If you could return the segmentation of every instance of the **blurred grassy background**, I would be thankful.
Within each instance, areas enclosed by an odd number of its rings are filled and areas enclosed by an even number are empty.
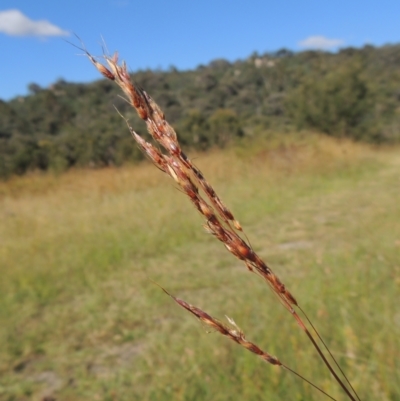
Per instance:
[[[324,398],[289,373],[268,365],[216,333],[208,333],[196,320],[180,309],[148,279],[155,280],[175,295],[223,320],[225,314],[233,318],[251,340],[321,386],[338,399],[344,399],[291,317],[279,304],[261,280],[252,275],[215,240],[203,232],[201,218],[168,178],[147,163],[140,165],[89,171],[72,170],[60,176],[49,174],[30,174],[0,183],[0,293],[0,400],[42,400],[46,395],[61,400],[289,400],[315,400]],[[243,142],[232,148],[199,155],[195,161],[243,226],[253,246],[266,260],[308,313],[347,372],[363,400],[400,400],[400,314],[398,306],[400,282],[400,154],[399,148],[375,149],[364,145],[309,134],[303,137],[286,135],[276,139],[249,143]]]

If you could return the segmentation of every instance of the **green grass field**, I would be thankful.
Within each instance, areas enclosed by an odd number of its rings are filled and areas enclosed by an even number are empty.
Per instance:
[[[226,315],[232,317],[252,341],[341,400],[347,399],[331,379],[304,335],[261,279],[252,274],[217,241],[203,232],[201,217],[167,177],[149,164],[118,169],[72,171],[61,176],[32,174],[0,183],[0,400],[42,400],[46,395],[64,401],[103,400],[179,401],[224,400],[323,400],[323,396],[287,372],[267,364],[217,333],[211,333],[192,317],[175,305],[151,280],[156,281],[173,294],[224,320]],[[199,156],[194,160],[241,223],[253,246],[283,281],[312,319],[346,371],[362,400],[400,400],[400,149],[373,149],[349,142],[314,137],[238,147]]]

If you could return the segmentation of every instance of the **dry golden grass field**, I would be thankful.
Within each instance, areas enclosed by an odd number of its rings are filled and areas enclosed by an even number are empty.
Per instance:
[[[204,233],[201,217],[167,177],[147,162],[139,165],[99,170],[75,170],[59,175],[35,173],[0,182],[0,400],[12,401],[54,399],[66,401],[101,400],[179,401],[224,400],[323,400],[323,396],[290,374],[265,363],[216,333],[210,333],[191,316],[176,306],[151,280],[155,281],[172,293],[223,319],[225,314],[233,318],[249,338],[340,400],[346,399],[326,372],[304,335],[261,280],[252,275],[215,240]],[[282,139],[239,144],[229,149],[191,156],[242,224],[252,245],[284,281],[312,319],[347,373],[362,400],[400,400],[400,148],[378,149],[310,134],[302,138],[287,136]]]

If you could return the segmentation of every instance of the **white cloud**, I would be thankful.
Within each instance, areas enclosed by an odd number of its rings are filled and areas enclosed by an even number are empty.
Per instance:
[[[54,36],[65,36],[69,35],[69,32],[65,31],[46,20],[40,20],[34,21],[25,16],[22,12],[16,9],[9,9],[11,10],[0,11],[0,32],[4,33],[11,36],[37,36],[41,37]]]
[[[344,41],[340,39],[330,39],[323,36],[311,36],[299,42],[298,45],[303,48],[314,49],[327,50],[338,47],[339,46],[344,45]]]

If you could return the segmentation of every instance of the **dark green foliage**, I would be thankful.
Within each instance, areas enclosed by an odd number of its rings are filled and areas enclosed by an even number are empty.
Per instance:
[[[243,132],[241,127],[240,122],[235,112],[229,109],[218,109],[211,115],[209,119],[210,133],[210,142],[219,146],[223,147],[233,140],[235,137],[239,137],[243,136]]]
[[[400,45],[377,48],[366,46],[361,49],[347,48],[335,54],[313,51],[294,53],[284,49],[274,53],[261,55],[255,53],[247,59],[231,63],[221,58],[193,71],[178,71],[175,67],[165,71],[137,71],[132,78],[149,93],[163,109],[169,122],[176,128],[181,141],[185,146],[204,149],[214,146],[224,146],[245,134],[256,135],[266,129],[279,131],[307,127],[335,136],[349,136],[359,140],[395,142],[400,140]],[[72,166],[102,167],[140,159],[141,155],[132,142],[123,120],[115,111],[115,107],[129,119],[131,125],[142,135],[145,131],[145,126],[125,100],[121,98],[119,89],[110,81],[102,80],[89,84],[73,84],[60,79],[48,88],[42,88],[34,83],[29,84],[30,95],[5,102],[0,101],[0,175],[4,177],[34,169],[50,169],[61,171]]]
[[[244,135],[238,116],[233,110],[221,108],[212,113],[209,118],[198,109],[189,110],[187,114],[183,118],[179,126],[178,133],[181,143],[204,150],[213,146],[224,147],[235,139]]]
[[[364,69],[359,61],[352,61],[339,65],[337,69],[328,71],[325,75],[317,73],[313,76],[306,77],[304,81],[297,89],[292,92],[287,101],[288,111],[299,127],[310,127],[334,136],[347,136],[355,138],[368,138],[376,137],[379,133],[372,124],[374,119],[375,97],[368,85],[368,81],[363,75]]]
[[[178,128],[178,133],[180,140],[182,144],[191,146],[195,146],[202,149],[206,149],[210,145],[209,130],[209,125],[205,114],[197,109],[193,109],[188,111],[183,118]]]

